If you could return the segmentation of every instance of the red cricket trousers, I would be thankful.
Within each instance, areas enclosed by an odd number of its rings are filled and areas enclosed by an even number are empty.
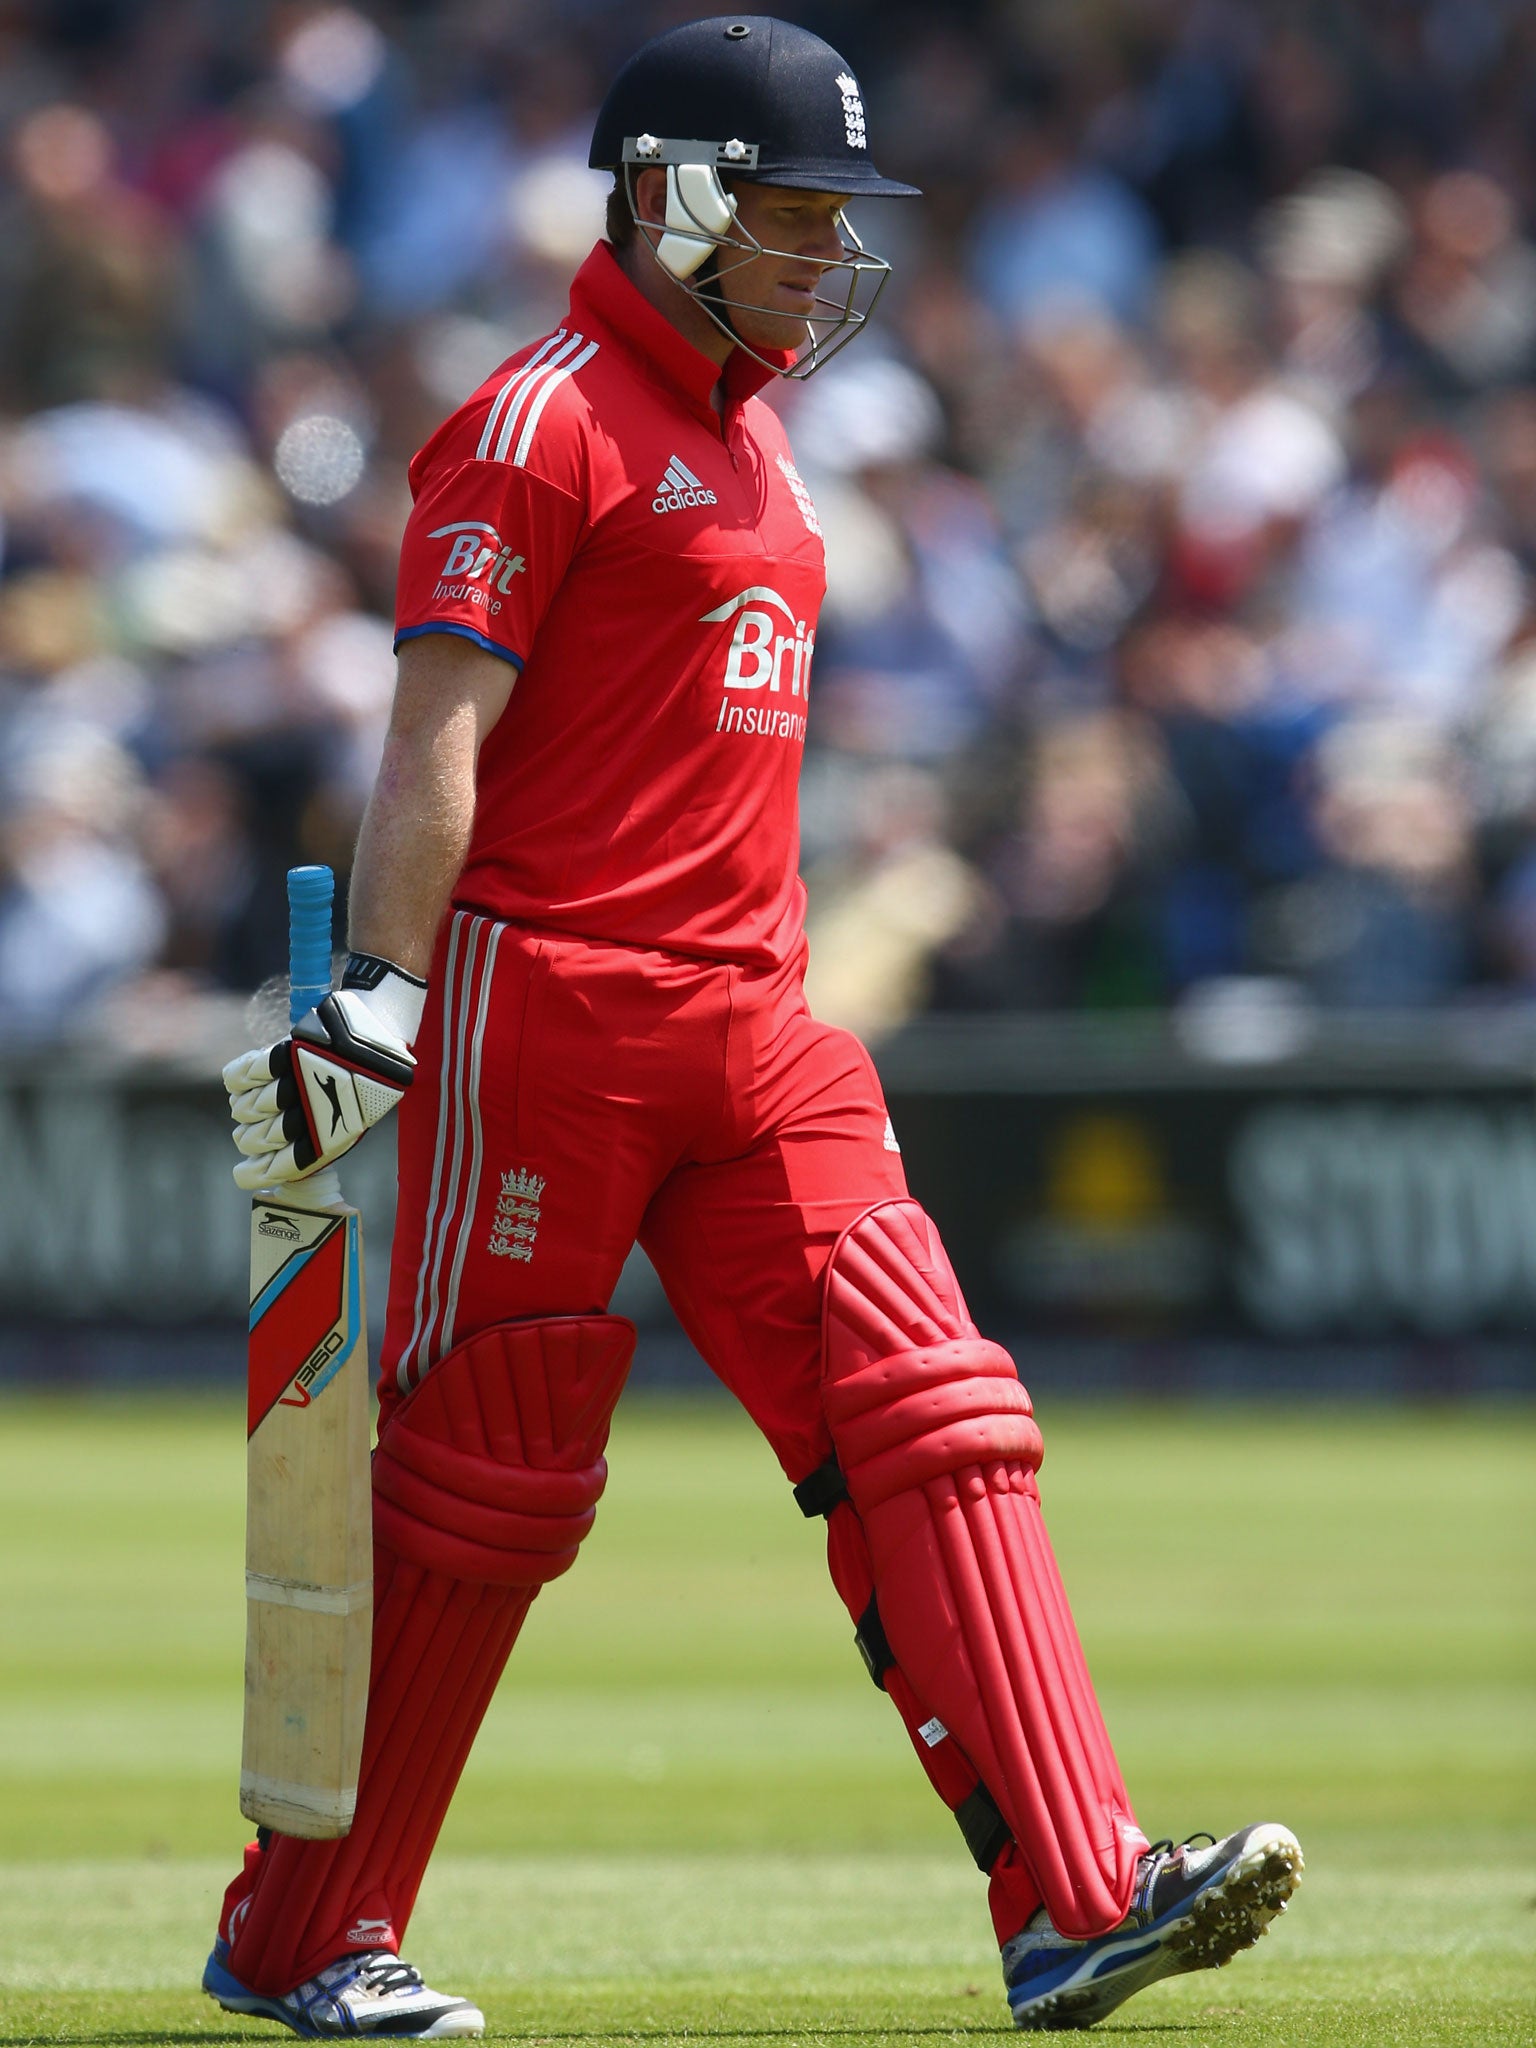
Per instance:
[[[511,1319],[604,1310],[634,1242],[643,1245],[685,1330],[705,1361],[759,1425],[792,1482],[819,1467],[834,1448],[823,1411],[821,1337],[824,1268],[842,1231],[876,1202],[907,1193],[900,1156],[873,1061],[856,1037],[812,1019],[803,994],[804,949],[781,969],[762,971],[510,926],[462,910],[453,916],[432,975],[433,999],[417,1047],[423,1072],[400,1106],[400,1193],[380,1393],[386,1412],[450,1347],[482,1328]],[[930,1711],[895,1674],[886,1684],[939,1795],[956,1808],[976,1786],[969,1764],[918,1735]],[[1040,1899],[1013,1843],[992,1869],[991,1908],[1000,1940],[1019,1930]],[[841,1525],[830,1532],[829,1564],[856,1620],[869,1597],[862,1546]]]
[[[421,1071],[399,1108],[400,1192],[383,1363],[386,1408],[452,1346],[483,1327],[516,1318],[603,1311],[636,1239],[648,1253],[684,1328],[711,1369],[742,1402],[795,1480],[831,1453],[820,1401],[820,1276],[838,1234],[867,1207],[907,1189],[878,1078],[860,1042],[811,1018],[801,989],[802,959],[768,972],[515,927],[461,910],[446,931],[417,1048]]]

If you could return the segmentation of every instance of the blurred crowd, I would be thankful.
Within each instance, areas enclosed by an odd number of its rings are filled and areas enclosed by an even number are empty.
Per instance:
[[[925,186],[925,203],[867,202],[855,224],[896,267],[872,331],[814,380],[776,390],[827,539],[830,589],[817,651],[803,800],[816,1007],[875,1035],[924,1010],[1105,1010],[1199,1003],[1216,990],[1285,990],[1315,1005],[1395,1008],[1536,996],[1536,7],[1518,0],[1022,0],[782,6],[836,43],[859,72],[880,167]],[[600,223],[607,181],[584,167],[593,109],[610,72],[646,34],[708,10],[639,0],[0,0],[0,1040],[93,1032],[162,1043],[198,999],[246,990],[283,964],[282,870],[299,859],[346,866],[389,712],[393,581],[410,454],[504,355],[549,326]]]

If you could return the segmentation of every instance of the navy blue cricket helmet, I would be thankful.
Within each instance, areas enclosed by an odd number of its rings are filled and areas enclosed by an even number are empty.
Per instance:
[[[673,152],[711,144],[716,169],[735,178],[861,196],[919,196],[918,188],[881,175],[870,159],[862,94],[850,67],[834,48],[808,30],[770,15],[716,16],[668,30],[645,44],[618,73],[598,113],[589,159],[591,167],[613,170],[699,159]]]

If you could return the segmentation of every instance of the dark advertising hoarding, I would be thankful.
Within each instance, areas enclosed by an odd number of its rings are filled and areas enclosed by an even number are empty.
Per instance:
[[[1067,1381],[1146,1386],[1299,1374],[1312,1386],[1409,1391],[1536,1390],[1536,1100],[1518,1045],[1494,1056],[1429,1023],[1376,1044],[1368,1033],[1335,1035],[1275,1058],[1210,1060],[1181,1047],[1168,1031],[1072,1035],[1069,1026],[1008,1033],[1001,1023],[985,1030],[930,1027],[889,1045],[881,1066],[911,1185],[939,1222],[976,1319]]]
[[[1456,1036],[1437,1023],[1340,1033],[1258,1059],[1210,1058],[1180,1043],[1165,1023],[1108,1028],[1004,1019],[922,1027],[886,1044],[878,1056],[911,1187],[938,1220],[976,1320],[1013,1347],[1030,1384],[1102,1390],[1281,1387],[1364,1392],[1536,1391],[1536,1101],[1521,1047]],[[50,1063],[0,1071],[0,1378],[179,1377],[239,1368],[248,1235],[246,1203],[234,1187],[223,1095],[215,1080],[150,1066],[61,1069]],[[393,1210],[393,1149],[381,1131],[347,1161],[346,1183],[367,1222],[370,1321],[381,1322]],[[699,1373],[654,1281],[637,1254],[615,1304],[643,1325],[640,1377],[686,1379]]]

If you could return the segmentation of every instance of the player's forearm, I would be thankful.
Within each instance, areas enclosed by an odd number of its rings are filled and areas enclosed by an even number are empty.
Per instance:
[[[473,710],[466,704],[429,733],[392,731],[386,743],[379,773],[363,819],[351,883],[348,939],[353,950],[378,955],[423,978],[428,973],[435,937],[469,847],[474,812],[476,732]]]

